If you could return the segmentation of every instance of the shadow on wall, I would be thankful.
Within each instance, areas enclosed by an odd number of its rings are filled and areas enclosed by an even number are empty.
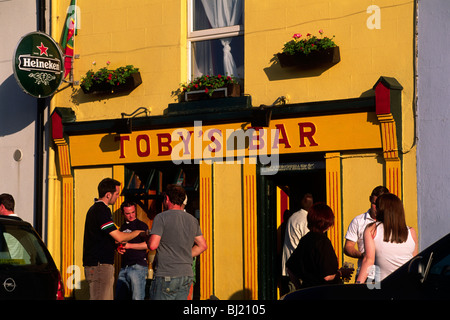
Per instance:
[[[7,136],[19,132],[35,121],[37,117],[37,99],[26,94],[19,86],[13,74],[0,84],[0,136]]]

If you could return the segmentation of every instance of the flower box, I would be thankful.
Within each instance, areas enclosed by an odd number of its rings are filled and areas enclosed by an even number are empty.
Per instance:
[[[186,91],[184,92],[183,96],[182,96],[185,102],[191,101],[211,99],[229,97],[238,97],[241,95],[240,88],[240,84],[236,83],[233,83],[216,89],[211,93],[207,93],[203,88],[202,90]]]
[[[308,54],[296,53],[292,55],[285,53],[279,53],[277,54],[281,67],[300,67],[303,69],[313,69],[318,67],[331,66],[337,64],[340,60],[340,53],[339,48],[337,45],[336,47],[328,48],[323,50],[317,51],[312,51]]]
[[[91,87],[87,90],[83,85],[81,88],[85,94],[104,94],[115,93],[128,92],[132,90],[141,84],[142,80],[140,72],[131,73],[126,79],[124,83],[120,83],[115,85],[113,85],[105,81],[100,83],[93,83]]]

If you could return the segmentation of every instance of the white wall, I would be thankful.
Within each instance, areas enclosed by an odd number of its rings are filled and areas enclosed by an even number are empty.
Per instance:
[[[0,57],[0,193],[9,193],[14,196],[16,203],[16,213],[24,219],[32,223],[34,218],[35,158],[35,122],[37,115],[37,103],[36,99],[24,93],[18,85],[13,74],[12,61],[15,48],[21,37],[30,32],[37,30],[37,1],[23,0],[0,1],[0,30],[1,34]],[[20,161],[14,160],[14,153],[19,150],[23,153]]]
[[[417,163],[418,193],[418,208],[420,248],[424,248],[440,238],[450,232],[450,78],[450,19],[450,0],[420,0],[419,5],[419,25],[418,32],[419,36],[418,47],[419,58],[418,75],[418,107],[417,111],[418,155]]]

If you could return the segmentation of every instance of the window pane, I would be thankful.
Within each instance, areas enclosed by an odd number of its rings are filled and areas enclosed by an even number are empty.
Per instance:
[[[210,22],[206,13],[205,8],[201,0],[192,0],[193,14],[193,22],[192,31],[196,31],[201,30],[210,29],[214,28]],[[237,22],[229,25],[223,21],[216,21],[216,23],[222,23],[221,27],[236,25],[243,25],[243,0],[223,0],[223,5],[227,7],[227,12],[234,12],[238,14],[237,18],[238,18]],[[222,2],[218,2],[214,0],[206,0],[211,3],[214,2],[220,4],[221,6]],[[238,5],[242,8],[239,10],[235,10]],[[221,20],[219,16],[219,20]]]
[[[7,265],[39,265],[48,263],[46,255],[36,237],[26,228],[19,226],[11,225],[7,225],[0,229],[0,265],[6,264]]]
[[[191,78],[193,79],[202,75],[232,75],[238,78],[244,79],[244,36],[239,36],[237,37],[231,37],[227,38],[192,42],[192,71]],[[231,51],[232,58],[236,67],[236,72],[233,74],[227,71],[224,65],[224,43],[231,41],[229,44]]]

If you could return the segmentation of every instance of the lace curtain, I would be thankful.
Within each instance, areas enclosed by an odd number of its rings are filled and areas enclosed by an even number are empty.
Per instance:
[[[201,0],[205,12],[208,20],[212,28],[218,28],[232,26],[238,24],[241,18],[243,10],[243,0],[217,0],[213,1],[209,0]],[[195,55],[202,57],[202,61],[196,60],[195,73],[213,74],[213,59],[211,56],[210,41],[203,41],[203,44],[196,45],[195,50],[196,50]],[[231,43],[233,39],[231,36],[226,38],[221,38],[220,41],[223,47],[223,66],[226,75],[237,75],[237,67],[231,51]]]

